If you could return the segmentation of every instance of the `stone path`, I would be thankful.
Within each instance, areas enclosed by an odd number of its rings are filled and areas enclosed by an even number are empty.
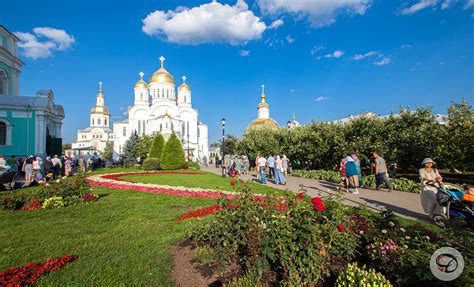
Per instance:
[[[425,215],[421,206],[420,195],[406,192],[396,191],[390,193],[385,191],[379,191],[361,188],[358,195],[347,193],[343,195],[345,203],[356,206],[364,203],[370,209],[381,211],[388,209],[401,216],[408,218],[429,221],[427,215]],[[297,193],[300,188],[300,185],[304,186],[312,197],[317,196],[326,197],[337,192],[337,184],[310,179],[288,176],[286,185],[278,185],[273,183],[273,180],[267,180],[268,186],[284,190],[287,189]],[[259,183],[256,173],[254,172],[249,175],[242,176],[243,179],[253,181]],[[210,166],[201,169],[217,174],[221,175],[221,169]]]

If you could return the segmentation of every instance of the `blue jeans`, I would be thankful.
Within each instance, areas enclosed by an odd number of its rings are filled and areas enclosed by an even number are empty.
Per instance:
[[[265,167],[260,167],[260,174],[261,182],[262,184],[266,184],[266,174]]]

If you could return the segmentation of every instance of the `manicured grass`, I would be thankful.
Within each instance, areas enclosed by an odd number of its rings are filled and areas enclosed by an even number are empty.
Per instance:
[[[39,282],[39,286],[123,286],[127,285],[152,286],[174,286],[170,274],[172,270],[172,260],[169,253],[169,247],[182,239],[190,225],[189,221],[176,222],[176,218],[191,210],[215,204],[215,200],[209,199],[181,197],[142,193],[130,191],[102,189],[93,189],[102,196],[99,201],[60,209],[33,211],[0,211],[0,271],[15,266],[44,260],[49,257],[59,257],[67,253],[79,255],[78,259],[60,271],[44,277]]]
[[[231,191],[236,189],[230,185],[230,181],[237,181],[237,179],[233,179],[229,177],[225,178],[211,173],[204,173],[202,174],[191,175],[181,174],[144,174],[123,176],[122,178],[133,182],[159,184],[163,184],[173,186],[179,186],[195,188],[199,187],[207,189],[213,189]],[[285,194],[281,190],[255,183],[251,183],[253,193],[276,195],[281,195]]]

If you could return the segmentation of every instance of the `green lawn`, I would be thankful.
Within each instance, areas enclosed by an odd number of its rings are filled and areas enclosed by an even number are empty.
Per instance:
[[[210,173],[204,173],[202,174],[189,175],[183,174],[144,174],[123,176],[122,178],[130,181],[143,183],[162,184],[173,186],[179,186],[195,188],[198,187],[208,189],[213,189],[231,191],[235,190],[230,184],[231,180],[237,181],[237,179],[232,179],[228,177],[224,178],[220,176]],[[283,195],[284,193],[280,190],[256,183],[252,183],[252,192],[256,193],[278,195]]]
[[[169,253],[169,247],[184,238],[191,225],[189,221],[176,222],[176,218],[188,211],[216,204],[216,200],[210,199],[183,197],[99,188],[93,188],[101,197],[99,201],[60,209],[33,211],[0,211],[0,271],[15,266],[41,261],[49,257],[59,257],[67,253],[79,255],[78,259],[60,271],[43,277],[39,282],[39,286],[123,286],[127,285],[152,286],[174,286],[170,274],[172,270],[172,259]],[[138,181],[157,182],[162,184],[231,190],[229,183],[230,179],[211,174],[201,175],[158,175],[134,176],[129,178]],[[254,184],[255,192],[274,194],[275,189]],[[120,172],[124,169],[100,170],[93,173]],[[126,171],[136,171],[134,168]]]

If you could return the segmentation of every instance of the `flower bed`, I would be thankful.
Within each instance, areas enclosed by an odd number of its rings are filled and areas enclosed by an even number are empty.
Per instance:
[[[311,198],[303,193],[298,194],[288,193],[285,198],[265,197],[255,199],[250,192],[251,185],[240,182],[235,184],[236,190],[241,195],[233,200],[221,199],[218,207],[213,207],[214,219],[202,221],[194,227],[190,238],[200,245],[210,247],[223,267],[234,259],[238,257],[243,267],[242,273],[258,274],[259,278],[271,276],[278,279],[278,285],[289,286],[313,286],[325,282],[334,282],[339,274],[347,267],[357,263],[361,266],[366,265],[387,278],[393,284],[399,286],[436,286],[440,282],[431,274],[429,260],[434,251],[443,246],[454,246],[465,256],[466,267],[474,261],[470,248],[470,238],[462,239],[447,232],[439,234],[429,229],[416,225],[411,225],[404,228],[391,213],[374,213],[362,208],[355,208],[342,204],[337,197],[324,200],[320,198]],[[464,274],[455,281],[453,286],[471,286],[474,269],[469,271],[465,268]],[[359,271],[364,277],[359,279],[370,284],[386,279],[370,270],[371,276]],[[349,278],[354,271],[349,270],[345,277]]]
[[[335,183],[339,183],[341,180],[340,173],[335,171],[327,170],[296,170],[292,172],[293,176],[306,178],[326,181]],[[420,184],[412,180],[405,178],[399,178],[395,179],[390,179],[392,185],[395,190],[408,192],[415,193],[420,193]],[[376,188],[376,181],[374,175],[371,175],[362,177],[362,185],[367,187]]]
[[[79,257],[76,255],[67,254],[59,258],[49,258],[41,262],[37,263],[29,264],[22,266],[13,267],[4,271],[0,273],[0,286],[31,286],[35,285],[41,276],[60,269]]]
[[[78,175],[77,177],[71,178],[64,178],[51,182],[49,185],[41,186],[36,189],[13,190],[0,194],[0,209],[18,210],[29,211],[38,210],[44,208],[58,208],[80,204],[92,200],[97,200],[99,197],[91,192],[90,185],[84,176]]]
[[[230,191],[225,191],[213,189],[192,188],[180,186],[172,186],[156,184],[138,183],[132,182],[119,178],[126,175],[149,174],[181,174],[198,175],[203,173],[201,172],[126,172],[124,173],[119,173],[100,175],[95,175],[88,177],[89,185],[122,190],[131,190],[141,192],[163,194],[167,194],[177,196],[195,197],[216,198],[225,197],[231,199],[237,197],[238,193]]]

